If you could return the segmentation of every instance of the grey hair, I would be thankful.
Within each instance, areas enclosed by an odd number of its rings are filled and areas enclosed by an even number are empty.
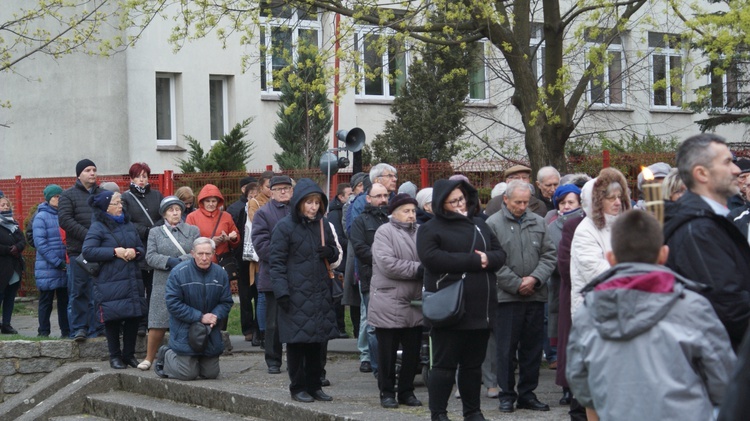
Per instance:
[[[521,180],[513,180],[508,183],[507,187],[504,194],[506,198],[511,198],[517,189],[524,189],[528,190],[530,194],[533,194],[532,186],[528,183]]]
[[[547,166],[540,168],[537,173],[536,181],[540,181],[540,182],[546,178],[547,177],[554,175],[559,179],[560,179],[560,174],[554,167],[550,166]]]
[[[572,174],[568,174],[560,178],[560,185],[573,184],[580,188],[582,188],[585,183],[592,179],[590,176],[584,173],[576,173]]]
[[[372,167],[369,173],[370,180],[374,183],[377,178],[382,176],[383,172],[387,170],[397,174],[397,170],[392,166],[386,163],[379,163]]]
[[[609,197],[610,195],[616,191],[618,191],[624,194],[625,193],[623,190],[622,186],[619,182],[615,181],[612,181],[607,187],[605,192],[605,196]]]
[[[193,249],[200,245],[206,244],[210,244],[212,248],[212,251],[215,251],[216,247],[215,241],[207,237],[198,237],[193,243]]]
[[[507,183],[505,182],[501,182],[497,184],[496,184],[491,191],[491,198],[497,197],[498,196],[502,196],[505,192],[507,188]]]
[[[677,168],[672,168],[669,173],[662,182],[662,195],[664,200],[671,200],[671,196],[679,191],[684,184],[680,176]]]
[[[680,177],[688,189],[692,189],[695,185],[695,181],[692,174],[693,169],[698,165],[710,168],[715,155],[710,148],[710,143],[718,143],[726,145],[726,140],[722,137],[715,134],[708,133],[704,133],[687,138],[678,148],[676,158],[677,166]]]

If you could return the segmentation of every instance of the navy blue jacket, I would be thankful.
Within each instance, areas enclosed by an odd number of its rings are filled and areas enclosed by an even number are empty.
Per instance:
[[[212,357],[221,355],[224,349],[224,345],[221,336],[221,331],[217,328],[212,329],[208,345],[202,354],[195,352],[188,343],[188,333],[190,325],[201,320],[203,314],[210,313],[216,315],[218,319],[226,319],[233,304],[227,272],[220,266],[214,263],[206,270],[199,268],[192,258],[177,265],[171,272],[167,280],[165,296],[167,308],[170,316],[170,333],[169,346],[177,355],[190,356],[203,356]]]
[[[46,291],[67,287],[67,274],[62,268],[66,262],[65,248],[60,230],[57,209],[51,206],[46,201],[39,205],[32,223],[34,242],[36,248],[35,275],[37,290]]]
[[[129,220],[125,213],[125,223],[117,223],[104,212],[97,208],[93,208],[92,222],[83,244],[82,253],[88,261],[101,263],[100,273],[93,280],[93,296],[98,320],[102,322],[141,317],[147,312],[145,292],[138,261],[145,258],[145,250],[134,226]],[[118,247],[132,248],[136,250],[137,256],[135,260],[128,261],[115,257],[114,249]]]

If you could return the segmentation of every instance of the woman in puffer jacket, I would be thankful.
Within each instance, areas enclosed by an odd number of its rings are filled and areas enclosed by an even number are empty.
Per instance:
[[[50,184],[44,190],[45,201],[38,206],[37,213],[33,220],[32,224],[34,243],[36,249],[35,272],[36,285],[39,292],[38,317],[38,336],[47,337],[51,334],[50,318],[55,297],[57,295],[57,307],[58,323],[63,338],[68,338],[70,331],[67,313],[68,300],[66,251],[59,225],[57,207],[62,188],[54,184]]]
[[[104,323],[110,358],[110,367],[123,370],[129,366],[136,368],[139,364],[135,357],[135,345],[140,318],[146,314],[146,302],[139,261],[145,258],[145,250],[136,229],[122,209],[122,199],[119,193],[105,191],[87,199],[93,209],[92,224],[83,243],[82,254],[90,262],[98,262],[101,266],[99,273],[93,277],[93,295],[96,314],[100,321]],[[120,332],[123,338],[123,347],[120,349]]]

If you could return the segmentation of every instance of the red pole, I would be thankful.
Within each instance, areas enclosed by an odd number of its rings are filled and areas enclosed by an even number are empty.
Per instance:
[[[603,168],[607,168],[610,167],[610,154],[608,150],[605,150],[602,152],[603,156]]]
[[[425,158],[421,158],[420,161],[420,170],[421,188],[425,188],[429,186],[428,160]]]
[[[266,170],[269,171],[273,171],[273,165],[266,165]]]
[[[163,195],[165,196],[174,195],[174,187],[173,183],[174,179],[174,174],[173,170],[165,170],[163,175],[159,177],[163,177],[162,183]]]
[[[15,214],[19,222],[19,225],[23,228],[25,216],[23,204],[23,198],[22,179],[21,175],[15,175],[15,201],[16,201],[14,214]]]
[[[340,14],[335,14],[335,47],[334,78],[334,87],[333,132],[333,149],[339,149],[338,140],[336,133],[339,129],[339,81],[340,61],[338,53],[340,48]],[[329,199],[332,198],[337,190],[338,178],[338,173],[332,176],[331,175],[330,187],[331,191],[327,192]]]

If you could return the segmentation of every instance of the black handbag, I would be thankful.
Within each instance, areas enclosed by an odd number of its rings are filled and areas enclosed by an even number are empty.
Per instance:
[[[76,258],[75,261],[78,265],[80,267],[84,270],[91,276],[97,276],[101,270],[101,266],[99,262],[92,262],[88,261],[84,258],[83,254],[79,254]]]
[[[192,350],[199,353],[204,352],[209,342],[209,338],[211,331],[211,327],[199,321],[190,324],[188,335],[188,343]]]

